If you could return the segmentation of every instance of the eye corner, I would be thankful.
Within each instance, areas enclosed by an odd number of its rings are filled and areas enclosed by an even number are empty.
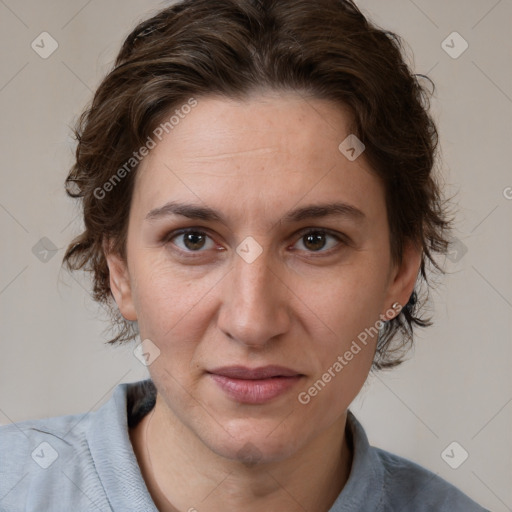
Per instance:
[[[323,251],[323,248],[317,250],[304,250],[304,252],[313,257],[318,256],[330,256],[336,254],[344,247],[350,246],[350,241],[345,234],[326,228],[318,227],[312,226],[314,227],[307,227],[300,230],[294,235],[294,239],[297,238],[296,242],[291,245],[291,250],[295,252],[299,252],[302,250],[295,248],[295,245],[307,236],[311,234],[320,234],[326,237],[333,237],[336,241],[336,245]]]

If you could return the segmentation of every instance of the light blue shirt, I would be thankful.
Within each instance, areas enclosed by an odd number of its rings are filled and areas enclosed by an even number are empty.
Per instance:
[[[151,379],[134,383],[118,385],[109,401],[97,411],[81,415],[72,415],[22,422],[0,427],[0,510],[7,512],[83,512],[87,511],[144,512],[158,512],[141,474],[130,440],[128,427],[134,425],[154,407],[156,391]],[[346,431],[353,450],[353,461],[348,481],[329,512],[388,512],[392,511],[481,512],[485,510],[452,485],[429,471],[410,461],[369,445],[365,431],[349,410]]]

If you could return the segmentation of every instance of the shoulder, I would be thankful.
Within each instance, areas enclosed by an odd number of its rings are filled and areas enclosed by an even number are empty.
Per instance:
[[[28,471],[34,467],[44,467],[49,468],[60,457],[66,458],[77,453],[81,453],[87,449],[85,432],[88,419],[86,415],[68,415],[63,416],[19,422],[8,425],[0,426],[0,470],[3,474],[9,470]]]
[[[353,453],[351,470],[345,486],[330,512],[369,510],[384,512],[401,511],[428,512],[485,512],[485,510],[457,488],[439,476],[414,462],[371,445],[362,426],[349,409],[347,419],[346,434]]]
[[[129,427],[136,424],[154,405],[156,390],[150,381],[119,384],[108,401],[96,411],[80,414],[20,422],[0,427],[0,510],[7,512],[39,512],[46,509],[55,512],[81,512],[93,510],[136,510],[156,511],[141,474],[129,438]]]
[[[383,469],[383,505],[382,510],[413,510],[417,512],[430,511],[445,512],[486,512],[483,508],[454,486],[439,476],[414,462],[379,448],[370,447],[382,465]]]
[[[12,512],[20,510],[69,510],[70,503],[77,504],[76,510],[86,510],[82,489],[87,485],[96,485],[92,459],[89,449],[86,435],[89,418],[86,414],[62,416],[44,419],[25,421],[0,427],[0,509]],[[59,496],[58,502],[54,499]]]

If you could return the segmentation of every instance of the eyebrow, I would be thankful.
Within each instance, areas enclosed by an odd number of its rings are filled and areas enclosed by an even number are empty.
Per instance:
[[[287,223],[299,222],[306,219],[323,218],[330,216],[347,217],[359,222],[366,218],[365,214],[360,210],[354,206],[343,202],[334,202],[336,203],[318,204],[313,204],[298,208],[291,211],[286,214],[281,221]],[[223,215],[219,212],[209,207],[191,204],[182,203],[171,201],[160,207],[151,210],[146,216],[146,220],[151,221],[170,216],[176,215],[192,219],[207,221],[215,221],[228,225]]]

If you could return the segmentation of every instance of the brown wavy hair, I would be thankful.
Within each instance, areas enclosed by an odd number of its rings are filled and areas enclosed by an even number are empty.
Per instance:
[[[98,87],[90,104],[81,115],[74,129],[77,142],[76,159],[66,180],[67,194],[81,201],[85,229],[68,247],[63,260],[69,270],[82,269],[91,272],[94,299],[109,306],[115,336],[108,343],[118,343],[132,339],[138,334],[136,326],[122,317],[113,299],[109,283],[109,272],[103,247],[103,240],[112,240],[111,250],[125,258],[126,234],[137,161],[133,161],[134,152],[145,145],[157,126],[177,108],[198,97],[215,94],[230,98],[243,99],[256,90],[297,91],[348,106],[355,117],[351,130],[366,146],[365,157],[385,187],[392,260],[401,263],[405,242],[412,241],[422,248],[423,254],[415,290],[398,316],[385,323],[378,341],[374,369],[388,368],[399,364],[413,340],[413,328],[431,325],[431,319],[421,315],[432,285],[427,267],[443,273],[434,253],[446,254],[451,223],[435,169],[439,134],[428,109],[434,85],[425,75],[413,74],[405,60],[404,42],[397,34],[381,29],[368,20],[351,0],[185,0],[167,7],[137,26],[126,38],[111,70]]]

